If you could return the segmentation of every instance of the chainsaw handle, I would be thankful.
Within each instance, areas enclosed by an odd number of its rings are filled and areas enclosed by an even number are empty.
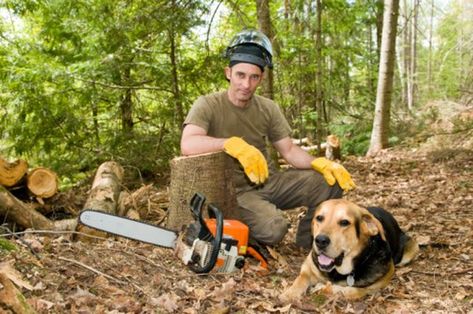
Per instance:
[[[196,263],[189,265],[190,269],[196,273],[207,273],[211,271],[214,267],[217,261],[219,253],[221,243],[223,235],[223,224],[224,222],[223,215],[219,209],[213,204],[209,204],[208,207],[209,215],[215,216],[216,222],[216,229],[214,237],[208,228],[206,223],[202,215],[201,209],[203,204],[206,198],[197,192],[193,197],[191,201],[191,205],[193,213],[196,219],[198,219],[201,229],[198,238],[210,242],[211,248],[211,254],[209,260],[205,266],[201,266]]]
[[[196,192],[193,196],[190,202],[191,207],[191,211],[194,219],[199,221],[202,225],[204,222],[203,218],[202,220],[201,210],[206,199],[205,196],[198,192]]]

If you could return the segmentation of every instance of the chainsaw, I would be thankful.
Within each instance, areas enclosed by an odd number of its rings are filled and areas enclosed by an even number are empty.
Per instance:
[[[255,248],[248,245],[249,237],[249,227],[238,220],[225,220],[220,210],[213,204],[208,205],[208,218],[203,219],[202,208],[206,198],[202,194],[196,193],[190,201],[190,207],[194,222],[184,228],[180,233],[163,227],[132,219],[90,209],[83,210],[80,214],[79,221],[86,226],[127,238],[167,248],[174,249],[175,255],[195,273],[206,273],[213,271],[227,273],[243,268],[245,264],[245,256],[250,255],[259,261],[262,268],[267,269],[267,261]]]

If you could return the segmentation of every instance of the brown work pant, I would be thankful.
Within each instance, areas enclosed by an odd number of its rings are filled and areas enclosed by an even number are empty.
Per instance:
[[[305,248],[310,248],[312,244],[311,223],[314,211],[317,205],[325,200],[342,197],[343,192],[339,185],[329,186],[321,174],[313,170],[303,170],[291,169],[286,171],[272,174],[263,187],[258,188],[245,192],[238,193],[237,197],[239,208],[237,212],[237,218],[248,225],[250,229],[250,237],[263,244],[270,245],[278,244],[283,238],[288,230],[289,224],[288,220],[283,217],[282,210],[291,209],[301,206],[309,207],[307,213],[300,219],[296,237],[296,245]]]

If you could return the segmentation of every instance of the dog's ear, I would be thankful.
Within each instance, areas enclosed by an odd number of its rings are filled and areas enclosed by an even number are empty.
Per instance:
[[[381,223],[367,210],[363,208],[362,213],[362,221],[361,226],[362,232],[369,236],[374,236],[380,234],[383,240],[386,241],[384,229]]]

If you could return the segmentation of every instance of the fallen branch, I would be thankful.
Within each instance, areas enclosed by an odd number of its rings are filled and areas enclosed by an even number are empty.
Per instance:
[[[26,231],[17,232],[13,232],[0,234],[0,237],[5,237],[21,235],[30,234],[68,234],[79,235],[88,237],[101,240],[106,240],[108,239],[98,236],[96,236],[84,233],[77,231],[72,231],[66,230],[68,231],[47,230],[24,230]]]

